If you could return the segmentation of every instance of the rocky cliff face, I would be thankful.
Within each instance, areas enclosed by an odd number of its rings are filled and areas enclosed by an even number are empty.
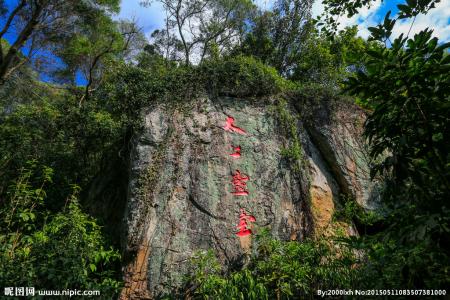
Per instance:
[[[361,130],[364,114],[357,108],[336,103],[318,104],[314,110],[302,111],[304,103],[296,108],[286,105],[283,112],[292,116],[288,125],[279,115],[279,103],[275,98],[256,101],[231,98],[203,98],[180,107],[170,107],[161,103],[146,110],[144,131],[135,139],[131,160],[129,191],[125,222],[124,244],[129,263],[125,268],[125,286],[121,295],[121,299],[150,299],[181,286],[183,275],[189,272],[189,258],[198,250],[213,249],[225,266],[237,263],[250,251],[252,236],[264,227],[268,227],[274,236],[286,240],[301,240],[306,236],[332,233],[337,225],[332,222],[332,214],[340,205],[339,198],[342,193],[350,196],[367,209],[373,208],[374,188],[368,177],[368,170]],[[301,148],[295,161],[286,156],[293,139],[287,132],[295,132]],[[338,224],[348,234],[358,234],[351,224]]]

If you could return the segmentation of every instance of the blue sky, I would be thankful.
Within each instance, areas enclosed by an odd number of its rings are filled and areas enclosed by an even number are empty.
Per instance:
[[[419,15],[414,22],[413,26],[411,28],[412,19],[406,19],[398,21],[393,30],[393,36],[395,37],[403,33],[407,33],[411,26],[410,36],[428,27],[432,28],[434,31],[434,36],[438,37],[442,43],[450,41],[450,1],[446,0],[443,0],[435,6],[437,7],[430,11],[425,15]],[[370,8],[364,8],[360,10],[359,14],[351,18],[341,18],[342,27],[352,25],[358,25],[359,35],[365,38],[369,37],[369,32],[367,28],[375,25],[384,19],[385,14],[391,9],[391,15],[398,13],[397,5],[407,1],[393,0],[386,0],[384,1],[378,0],[373,2]],[[314,4],[313,13],[317,15],[323,12],[323,6],[319,0]]]
[[[140,0],[123,0],[121,5],[122,9],[118,17],[121,18],[129,19],[134,17],[147,35],[148,36],[153,30],[163,27],[165,17],[163,7],[159,2],[155,2],[149,7],[143,7],[139,5]],[[340,21],[343,27],[353,25],[358,25],[360,36],[367,38],[369,34],[367,28],[376,25],[379,21],[383,19],[388,10],[392,10],[393,14],[397,12],[396,5],[406,1],[394,0],[386,0],[384,1],[378,0],[373,2],[371,8],[362,8],[359,14],[351,18],[341,18]],[[444,0],[436,6],[437,7],[424,16],[418,16],[410,33],[413,34],[427,27],[432,27],[435,31],[435,35],[442,41],[450,41],[450,1]],[[394,29],[394,35],[396,36],[403,32],[408,32],[409,28],[411,24],[411,20],[406,20],[398,23]],[[261,9],[270,9],[274,0],[256,0],[255,2]],[[313,13],[315,17],[323,12],[323,6],[321,1],[315,1],[313,8]]]
[[[122,0],[121,7],[121,12],[114,18],[121,19],[135,19],[148,37],[152,31],[158,28],[162,28],[164,24],[165,14],[161,2],[153,1],[152,5],[148,7],[144,7],[139,4],[142,0]],[[346,26],[358,25],[360,36],[367,38],[369,34],[367,27],[376,25],[384,16],[388,10],[392,10],[392,14],[397,12],[396,5],[406,1],[398,0],[375,0],[370,8],[365,8],[361,9],[359,14],[349,19],[344,17],[339,20],[342,28]],[[411,31],[412,34],[429,27],[434,29],[434,35],[438,37],[442,42],[446,42],[450,41],[450,1],[446,0],[442,0],[435,9],[431,10],[427,15],[421,15],[416,19]],[[411,20],[403,20],[396,25],[394,29],[394,35],[398,35],[402,32],[408,32],[409,28],[411,24]],[[257,5],[263,9],[270,9],[275,0],[254,0]],[[313,15],[316,16],[323,12],[323,4],[318,0],[313,4]],[[5,36],[10,42],[15,36],[15,32],[10,32]],[[17,0],[6,0],[8,7],[16,4]],[[0,21],[1,26],[4,21],[4,17]]]
[[[152,5],[148,7],[144,7],[140,5],[141,0],[122,0],[120,13],[113,18],[120,19],[135,19],[148,38],[154,30],[164,26],[165,13],[162,4],[157,1],[153,1]],[[341,17],[339,20],[343,29],[346,26],[358,25],[358,34],[366,39],[369,35],[368,27],[378,24],[384,17],[387,11],[392,10],[392,15],[397,12],[396,4],[406,2],[403,0],[377,0],[372,2],[371,8],[362,8],[359,13],[351,18]],[[434,31],[434,35],[440,39],[440,42],[450,42],[450,0],[442,0],[437,6],[426,15],[421,15],[417,17],[411,29],[411,35],[420,31],[430,26]],[[412,20],[408,19],[397,22],[392,35],[397,36],[402,33],[407,33],[410,28]],[[274,0],[252,0],[262,9],[271,9]],[[323,11],[323,7],[322,0],[317,0],[313,6],[313,16],[319,16]],[[4,36],[10,43],[14,41],[16,34],[15,32],[9,32]],[[14,7],[19,0],[6,0],[7,7]],[[78,83],[83,84],[82,76],[77,76]],[[2,17],[0,20],[0,26],[4,24],[6,18]],[[41,74],[41,79],[48,80],[44,74]]]

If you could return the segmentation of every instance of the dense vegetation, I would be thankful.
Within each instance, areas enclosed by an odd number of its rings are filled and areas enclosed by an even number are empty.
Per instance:
[[[441,289],[450,285],[450,209],[448,205],[450,182],[449,128],[450,108],[450,65],[449,44],[440,43],[427,29],[413,36],[402,35],[390,42],[392,30],[398,20],[427,13],[438,0],[409,0],[399,6],[400,11],[394,20],[389,12],[382,23],[370,29],[372,35],[369,42],[358,37],[356,27],[336,32],[338,15],[353,15],[371,0],[326,0],[326,13],[321,21],[311,20],[311,1],[278,0],[271,11],[260,11],[249,1],[162,0],[169,13],[165,28],[155,31],[149,44],[133,22],[113,21],[111,16],[119,10],[119,0],[82,1],[21,0],[14,3],[0,0],[0,261],[0,286],[32,286],[49,289],[100,289],[105,298],[113,298],[121,289],[119,241],[108,229],[111,221],[94,212],[105,200],[93,198],[89,192],[96,179],[107,173],[120,183],[120,170],[126,168],[130,137],[141,127],[140,109],[159,100],[176,106],[203,94],[253,98],[288,92],[300,94],[306,91],[314,96],[331,91],[349,95],[369,113],[364,132],[371,146],[372,173],[385,179],[382,211],[376,216],[363,211],[350,199],[336,218],[355,220],[372,228],[371,234],[351,238],[337,237],[333,243],[312,237],[302,243],[277,241],[264,233],[257,238],[255,249],[244,268],[223,270],[210,251],[193,257],[196,272],[187,280],[187,293],[198,298],[282,299],[312,296],[317,289],[340,288],[414,288]],[[5,39],[8,32],[16,32],[14,40]],[[118,169],[111,171],[111,161]]]
[[[300,243],[296,241],[284,242],[271,238],[268,232],[262,231],[257,237],[251,260],[242,270],[225,273],[212,252],[199,252],[193,257],[192,262],[196,267],[194,272],[189,279],[196,287],[192,296],[201,298],[226,299],[272,299],[295,298],[312,298],[317,294],[317,290],[325,290],[331,287],[338,287],[342,289],[349,289],[354,288],[358,273],[352,266],[356,261],[355,256],[350,249],[343,245],[338,248],[331,245],[325,239],[305,240]]]

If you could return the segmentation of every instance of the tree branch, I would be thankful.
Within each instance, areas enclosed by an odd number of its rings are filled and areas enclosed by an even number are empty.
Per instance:
[[[107,48],[106,49],[95,56],[93,61],[89,68],[88,78],[88,82],[87,82],[84,95],[82,96],[79,103],[80,108],[83,102],[83,101],[88,99],[89,98],[90,88],[93,83],[94,77],[93,79],[93,74],[94,70],[102,57],[106,54],[111,51],[112,46],[114,42],[114,39],[112,38]]]
[[[18,56],[19,50],[29,38],[32,34],[36,27],[39,23],[39,18],[45,6],[36,1],[36,7],[32,14],[31,18],[26,25],[19,35],[14,43],[9,49],[3,60],[0,65],[0,84],[3,82],[13,60]]]
[[[0,32],[0,65],[3,61],[3,49],[2,45],[1,40],[3,36],[8,30],[14,18],[19,11],[25,6],[26,2],[25,0],[22,0],[18,5],[12,12],[8,18],[3,28]]]
[[[6,33],[10,26],[16,14],[26,5],[26,1],[24,0],[22,0],[18,5],[12,12],[8,18],[3,28],[0,32],[0,40],[5,33]]]

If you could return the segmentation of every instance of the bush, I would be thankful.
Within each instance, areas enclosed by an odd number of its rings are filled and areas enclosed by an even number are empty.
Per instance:
[[[107,75],[101,87],[96,91],[95,96],[99,103],[104,103],[103,106],[110,107],[114,115],[122,117],[125,124],[129,124],[135,129],[139,127],[141,109],[147,107],[156,102],[162,102],[168,104],[182,104],[206,94],[213,96],[251,97],[273,95],[287,89],[294,89],[294,84],[278,75],[277,71],[252,57],[238,56],[225,59],[206,61],[198,66],[190,66],[170,64],[144,65],[145,68],[123,64]]]
[[[210,78],[206,82],[208,90],[212,91],[219,95],[242,97],[261,96],[274,94],[278,93],[292,85],[290,82],[282,78],[278,73],[275,68],[269,67],[253,57],[238,56],[222,60],[205,62],[200,68],[203,73],[207,75],[207,79]]]
[[[49,187],[47,191],[50,195],[49,200],[63,200],[70,191],[69,185],[74,182],[85,189],[92,178],[100,171],[103,158],[120,142],[123,133],[120,121],[106,109],[100,107],[92,101],[79,108],[77,99],[68,95],[67,97],[43,98],[27,104],[18,105],[0,120],[0,195],[4,192],[8,184],[18,176],[18,170],[26,166],[26,161],[35,160],[55,170],[53,178],[55,185]],[[64,202],[53,202],[48,204],[59,210]]]
[[[60,290],[65,289],[85,289],[100,290],[103,296],[107,298],[117,293],[120,287],[116,270],[115,261],[120,261],[120,254],[115,250],[107,248],[99,227],[94,220],[82,212],[76,198],[79,189],[74,186],[74,192],[67,200],[67,205],[63,211],[53,214],[44,209],[46,196],[45,188],[51,181],[52,169],[45,167],[39,176],[36,172],[35,162],[27,169],[23,169],[19,177],[10,188],[0,210],[0,278],[0,286],[27,286],[42,289]]]
[[[194,272],[190,279],[190,283],[196,288],[194,293],[197,298],[208,299],[299,299],[307,296],[313,298],[318,289],[350,289],[355,280],[357,269],[353,267],[356,261],[353,253],[343,246],[337,247],[324,240],[307,240],[303,242],[292,241],[286,242],[274,239],[266,232],[263,232],[256,237],[256,251],[251,257],[248,266],[241,270],[226,274],[211,251],[197,254],[193,257]]]
[[[450,145],[449,141],[450,91],[449,87],[450,75],[448,71],[450,64],[449,43],[440,44],[437,38],[432,37],[433,32],[428,28],[409,38],[401,36],[394,40],[389,48],[377,48],[367,52],[368,56],[365,70],[355,74],[347,80],[345,89],[349,94],[360,97],[360,103],[373,108],[365,123],[364,133],[370,144],[370,158],[373,163],[371,170],[371,177],[384,177],[384,188],[381,194],[383,203],[388,213],[383,220],[384,229],[372,241],[369,254],[373,259],[372,266],[379,266],[378,273],[385,276],[376,276],[372,282],[379,282],[378,286],[393,286],[397,288],[438,289],[450,285],[450,212],[448,204],[450,189]],[[384,29],[379,28],[373,31],[376,38]],[[390,280],[389,276],[395,277],[395,281]]]

